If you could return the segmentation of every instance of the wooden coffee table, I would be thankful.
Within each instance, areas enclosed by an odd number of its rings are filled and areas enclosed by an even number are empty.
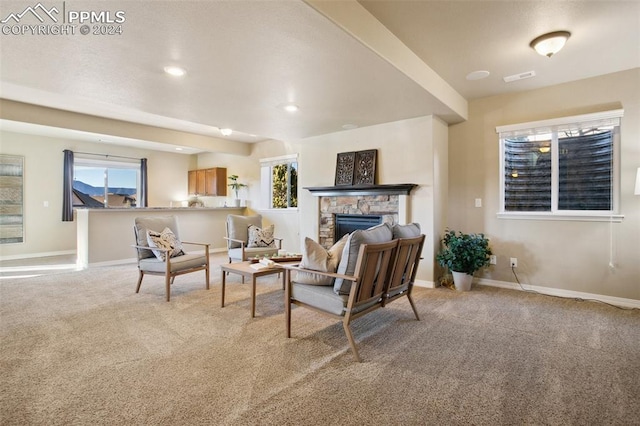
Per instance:
[[[299,261],[295,262],[289,262],[277,263],[275,267],[257,270],[251,267],[251,261],[247,261],[243,262],[240,262],[224,264],[220,265],[222,273],[221,306],[224,307],[226,277],[227,273],[232,273],[240,275],[244,278],[251,278],[251,318],[255,318],[256,285],[256,280],[258,277],[281,273],[282,273],[282,284],[283,290],[285,285],[285,271],[281,265],[290,264],[288,265],[299,263]]]

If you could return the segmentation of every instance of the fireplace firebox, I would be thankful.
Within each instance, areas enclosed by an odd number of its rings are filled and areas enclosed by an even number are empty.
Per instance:
[[[382,215],[373,215],[335,214],[335,236],[334,241],[337,241],[345,235],[359,229],[366,229],[379,224],[382,223]]]

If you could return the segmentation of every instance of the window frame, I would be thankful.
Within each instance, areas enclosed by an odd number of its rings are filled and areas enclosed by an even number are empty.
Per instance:
[[[298,154],[289,154],[289,155],[260,159],[261,173],[261,204],[263,210],[280,211],[293,211],[298,210],[298,207],[277,208],[273,207],[273,166],[288,165],[294,163],[298,164],[297,165],[298,180],[300,164],[298,160]],[[290,192],[290,182],[289,180],[287,191],[288,195]],[[299,199],[299,186],[297,189],[298,201]]]
[[[497,217],[503,219],[554,220],[620,222],[624,217],[620,212],[620,130],[624,109],[619,109],[610,111],[557,118],[495,127],[499,142],[500,208]],[[559,152],[558,133],[571,127],[580,127],[592,124],[603,125],[609,123],[614,126],[613,139],[613,157],[611,177],[612,181],[611,200],[611,210],[558,210],[559,182]],[[505,144],[504,140],[507,135],[524,134],[528,133],[533,134],[542,133],[543,129],[552,135],[551,146],[551,211],[505,211],[505,192],[506,188],[505,175],[506,160],[505,155]]]
[[[141,208],[139,198],[141,193],[142,187],[141,171],[139,162],[107,159],[97,159],[76,155],[73,162],[74,172],[74,183],[76,179],[76,175],[75,171],[77,166],[84,167],[91,167],[97,169],[102,168],[106,171],[109,169],[121,169],[132,170],[136,172],[136,205],[128,207],[122,206],[109,206],[108,201],[108,195],[107,191],[108,187],[108,171],[106,174],[104,185],[104,199],[106,200],[105,209],[128,208]],[[73,208],[83,208],[83,206],[77,205],[73,205]]]

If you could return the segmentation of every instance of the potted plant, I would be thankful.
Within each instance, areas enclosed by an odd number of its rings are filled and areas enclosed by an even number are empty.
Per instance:
[[[444,248],[436,255],[436,259],[441,267],[447,267],[452,273],[456,289],[462,291],[466,291],[470,290],[473,278],[473,274],[478,270],[490,264],[490,256],[492,252],[489,246],[489,241],[482,233],[478,234],[467,234],[450,230],[446,230],[445,235],[442,241]]]
[[[232,188],[235,194],[235,198],[234,202],[236,207],[239,207],[240,205],[239,190],[244,187],[247,187],[247,185],[242,183],[238,182],[238,175],[232,175],[227,178],[232,182],[227,185]]]

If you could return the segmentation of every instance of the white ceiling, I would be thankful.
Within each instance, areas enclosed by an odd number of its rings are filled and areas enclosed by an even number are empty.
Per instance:
[[[371,50],[344,29],[303,1],[72,1],[63,2],[66,10],[123,10],[126,16],[121,35],[82,35],[64,36],[0,35],[0,98],[244,142],[254,142],[266,139],[288,140],[341,131],[344,125],[363,126],[432,114],[439,115],[451,123],[463,120],[444,98],[403,73],[394,61]],[[429,67],[464,98],[469,99],[538,88],[589,77],[640,67],[640,1],[407,1],[377,0],[358,2],[383,25],[400,40]],[[528,45],[539,34],[557,30],[571,30],[572,36],[563,50],[550,59],[537,55]],[[1,1],[0,20],[38,1]],[[185,77],[175,79],[162,72],[165,65],[180,65],[188,71]],[[533,70],[537,77],[506,84],[502,77]],[[468,82],[464,76],[475,70],[488,70],[489,78]],[[300,110],[290,115],[279,107],[288,101],[299,105]],[[236,130],[229,138],[221,136],[218,129],[226,127]],[[113,143],[135,143],[131,140],[113,139]],[[22,24],[35,18],[24,15]],[[63,3],[47,1],[46,7]]]

